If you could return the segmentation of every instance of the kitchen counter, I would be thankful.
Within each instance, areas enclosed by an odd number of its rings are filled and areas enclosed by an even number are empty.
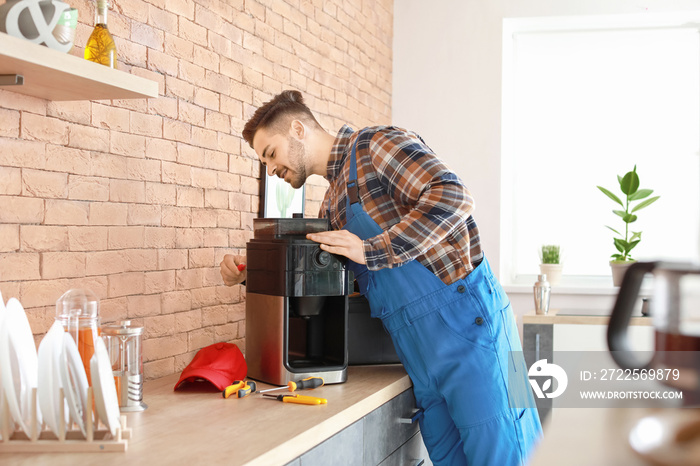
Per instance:
[[[557,408],[553,414],[551,421],[544,426],[544,439],[532,456],[530,466],[556,466],[560,465],[575,466],[617,466],[621,465],[632,466],[640,465],[677,466],[682,463],[680,458],[694,458],[696,465],[699,440],[689,442],[684,446],[675,446],[670,442],[662,442],[660,450],[653,450],[643,454],[636,452],[631,446],[628,439],[631,431],[643,417],[657,416],[661,419],[673,419],[676,428],[700,419],[700,409],[680,408],[676,409],[622,408],[609,409]]]
[[[329,400],[327,405],[309,406],[284,403],[255,394],[242,399],[233,398],[225,399],[209,384],[190,384],[187,389],[173,391],[173,387],[179,378],[178,374],[146,382],[144,386],[144,400],[149,408],[142,413],[127,413],[127,425],[132,431],[126,452],[102,453],[0,454],[0,464],[51,466],[87,464],[112,465],[137,464],[284,465],[352,424],[411,387],[410,380],[401,364],[375,366],[353,366],[348,369],[348,380],[345,384],[328,385],[306,393]],[[259,382],[258,390],[273,387]]]
[[[608,325],[609,319],[609,315],[593,315],[587,314],[582,310],[580,314],[570,310],[550,309],[547,315],[538,315],[533,309],[523,316],[523,324],[564,324],[587,325]],[[652,321],[651,317],[646,317],[639,315],[630,318],[630,325],[637,326],[652,326]]]

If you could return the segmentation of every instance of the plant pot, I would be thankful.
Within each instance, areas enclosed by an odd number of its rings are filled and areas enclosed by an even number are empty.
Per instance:
[[[630,265],[637,261],[610,261],[609,263],[612,271],[613,281],[613,285],[619,287],[622,283],[625,274]]]
[[[552,287],[558,284],[561,278],[563,266],[563,264],[540,264],[540,270],[541,274],[546,274],[547,280]]]

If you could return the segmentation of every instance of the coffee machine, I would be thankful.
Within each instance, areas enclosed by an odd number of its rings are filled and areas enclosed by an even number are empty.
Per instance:
[[[322,377],[325,383],[341,383],[347,380],[348,351],[347,334],[348,312],[348,296],[352,289],[352,273],[345,267],[345,259],[322,250],[317,243],[306,239],[306,234],[329,230],[328,219],[282,218],[254,218],[254,236],[247,244],[246,321],[246,357],[249,378],[280,386],[312,376]]]

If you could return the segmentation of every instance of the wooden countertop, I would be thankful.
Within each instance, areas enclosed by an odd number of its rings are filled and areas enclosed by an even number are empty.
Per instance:
[[[242,399],[224,399],[219,392],[209,384],[192,384],[189,388],[173,391],[173,387],[179,377],[179,373],[144,383],[144,401],[149,408],[141,413],[127,413],[127,425],[132,431],[126,452],[98,453],[0,454],[0,464],[41,466],[80,465],[121,466],[133,464],[283,465],[322,442],[412,386],[402,365],[382,365],[377,366],[353,366],[348,369],[348,380],[345,384],[326,385],[307,394],[328,399],[327,405],[309,406],[284,403],[255,394]],[[259,382],[258,390],[273,387]]]
[[[591,315],[558,315],[563,310],[555,309],[550,309],[547,315],[537,315],[534,310],[523,315],[523,324],[568,324],[591,325],[608,325],[609,320],[609,316]],[[630,318],[630,325],[651,326],[652,322],[651,317],[645,317],[639,316]]]
[[[544,438],[531,457],[530,466],[552,466],[556,465],[579,466],[595,465],[600,466],[640,466],[653,464],[657,466],[677,466],[681,464],[697,464],[699,439],[680,444],[669,441],[663,441],[656,447],[644,452],[635,451],[629,441],[630,433],[643,418],[652,418],[660,420],[668,431],[667,435],[674,436],[682,426],[696,425],[700,417],[700,408],[659,408],[621,407],[605,409],[558,408],[553,411],[552,419],[544,425]],[[649,444],[654,443],[651,434],[647,436]]]

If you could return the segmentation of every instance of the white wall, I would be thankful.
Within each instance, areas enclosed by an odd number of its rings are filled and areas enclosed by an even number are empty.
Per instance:
[[[393,123],[418,132],[439,156],[448,162],[466,182],[475,197],[477,206],[474,216],[479,226],[486,254],[497,275],[507,257],[501,257],[500,236],[509,234],[500,230],[501,110],[502,18],[555,16],[628,14],[650,12],[700,10],[700,0],[451,0],[436,0],[428,3],[423,0],[395,0],[394,8],[393,81]],[[609,313],[617,291],[610,289],[554,290],[551,307],[597,310]],[[533,308],[531,287],[507,287],[515,312],[520,315]]]

